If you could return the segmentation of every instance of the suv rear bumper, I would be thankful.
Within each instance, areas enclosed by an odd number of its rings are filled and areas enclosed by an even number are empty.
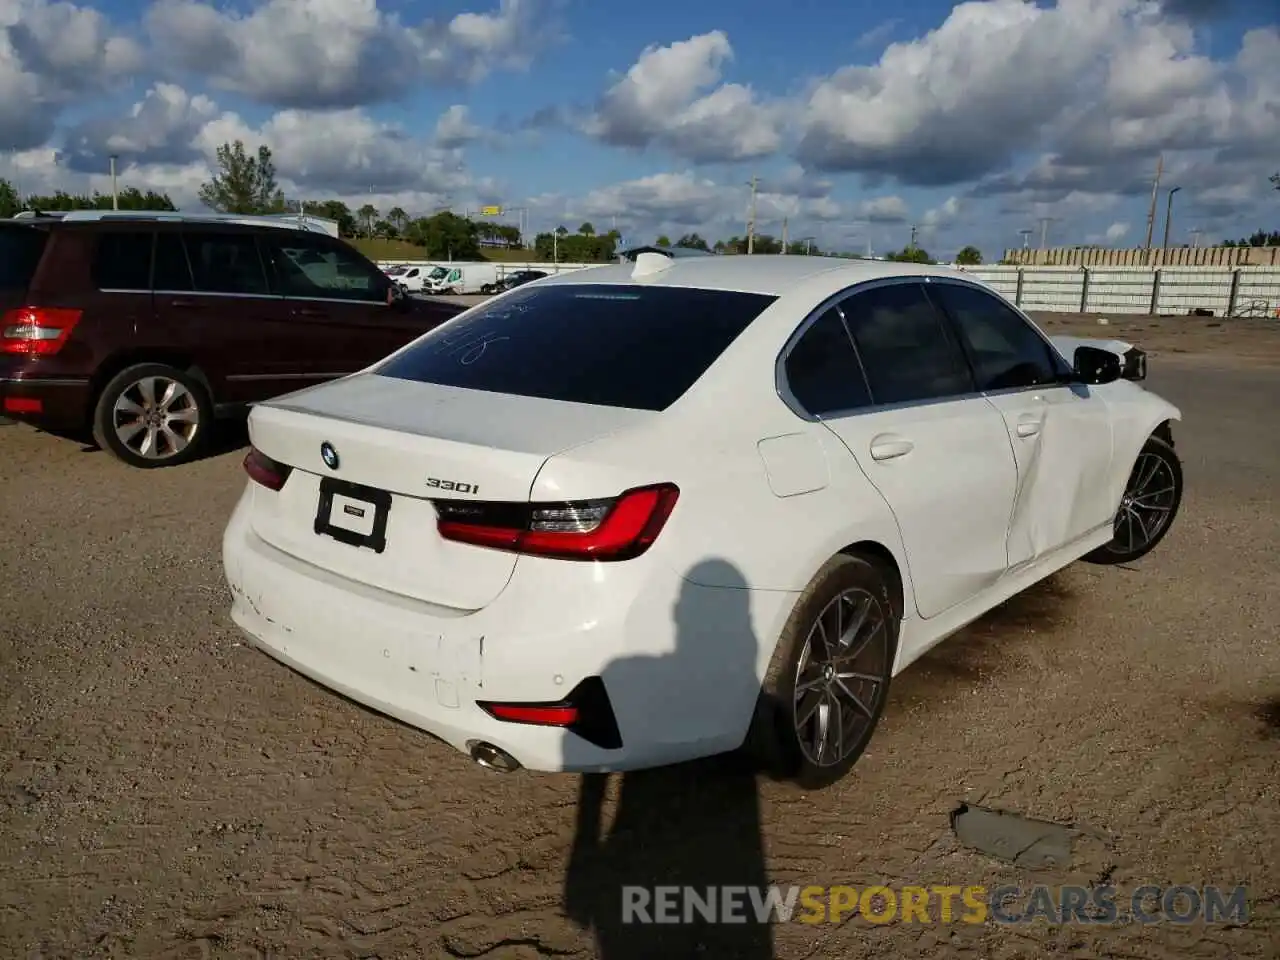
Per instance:
[[[24,369],[27,362],[26,358],[0,357],[0,416],[52,430],[77,430],[87,427],[92,388],[89,378],[28,375]]]

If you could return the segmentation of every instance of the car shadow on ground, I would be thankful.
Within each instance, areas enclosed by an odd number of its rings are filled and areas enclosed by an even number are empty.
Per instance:
[[[743,756],[732,754],[704,760],[617,775],[585,774],[580,782],[575,833],[564,885],[563,909],[571,921],[594,934],[598,960],[704,957],[768,960],[774,956],[771,925],[759,922],[746,887],[760,897],[768,884],[756,771]],[[742,598],[734,613],[711,623],[690,597],[702,588],[686,585],[674,610],[677,638],[674,652],[665,656],[623,658],[605,667],[604,683],[656,691],[658,697],[673,678],[722,671],[729,686],[754,675],[757,645],[750,621],[749,595],[742,575],[723,559],[700,563],[698,581],[739,584],[724,596]],[[711,923],[683,897],[670,902],[671,917],[663,917],[662,886],[697,890],[719,915],[725,888],[739,888],[733,909],[738,921]],[[611,785],[617,787],[612,823],[605,823]],[[627,903],[642,905],[646,912],[627,912]],[[715,657],[705,654],[714,645]]]
[[[249,442],[247,419],[242,417],[216,420],[212,428],[209,444],[201,454],[187,463],[194,463],[219,457],[247,447]],[[81,432],[73,433],[43,430],[53,436],[80,444],[80,453],[99,454],[104,452],[91,437]]]

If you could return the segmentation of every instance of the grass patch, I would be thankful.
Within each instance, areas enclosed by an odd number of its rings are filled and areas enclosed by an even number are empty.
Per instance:
[[[375,261],[384,260],[425,260],[429,259],[424,248],[402,240],[395,240],[360,238],[354,238],[347,241],[367,257]],[[537,260],[534,250],[523,250],[489,249],[481,252],[482,259],[493,262],[532,262]]]

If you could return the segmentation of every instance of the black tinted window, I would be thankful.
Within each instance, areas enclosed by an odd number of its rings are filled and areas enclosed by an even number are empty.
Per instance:
[[[183,236],[196,290],[200,292],[264,295],[269,292],[267,280],[259,254],[255,238],[252,234],[186,232]]]
[[[335,299],[385,302],[387,286],[385,276],[346,245],[302,237],[290,236],[286,239],[270,242],[268,247],[282,293],[286,296],[313,299]]]
[[[808,412],[818,415],[858,408],[870,404],[870,395],[853,347],[837,309],[833,307],[813,323],[791,350],[785,362],[787,382],[793,395]]]
[[[151,287],[151,266],[153,233],[149,231],[104,231],[98,235],[92,274],[95,285],[102,290],[150,291]]]
[[[972,391],[974,386],[961,348],[947,334],[942,317],[927,298],[922,286],[917,284],[894,284],[857,294],[844,301],[841,306],[861,357],[874,402],[880,404],[939,399]]]
[[[382,375],[450,386],[607,406],[661,411],[680,397],[775,298],[756,294],[667,287],[580,285],[530,286],[446,325],[377,370]]]
[[[929,293],[953,318],[970,353],[979,390],[996,390],[1041,385],[1055,382],[1058,373],[1046,342],[1022,318],[992,295],[976,288],[955,284],[930,285]]]
[[[159,232],[156,238],[154,257],[153,288],[155,291],[188,292],[193,290],[191,271],[181,235],[176,232]]]
[[[0,288],[5,290],[26,289],[30,283],[41,258],[48,234],[45,230],[23,226],[0,224]]]

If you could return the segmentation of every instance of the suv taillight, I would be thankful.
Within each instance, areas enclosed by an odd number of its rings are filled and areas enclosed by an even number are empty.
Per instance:
[[[671,483],[628,490],[615,498],[559,503],[484,502],[434,499],[440,536],[446,540],[541,557],[586,561],[619,561],[635,558],[648,550],[664,527],[679,497],[679,489]]]
[[[0,353],[48,356],[58,353],[81,318],[82,311],[74,309],[25,306],[6,312],[0,319]]]

